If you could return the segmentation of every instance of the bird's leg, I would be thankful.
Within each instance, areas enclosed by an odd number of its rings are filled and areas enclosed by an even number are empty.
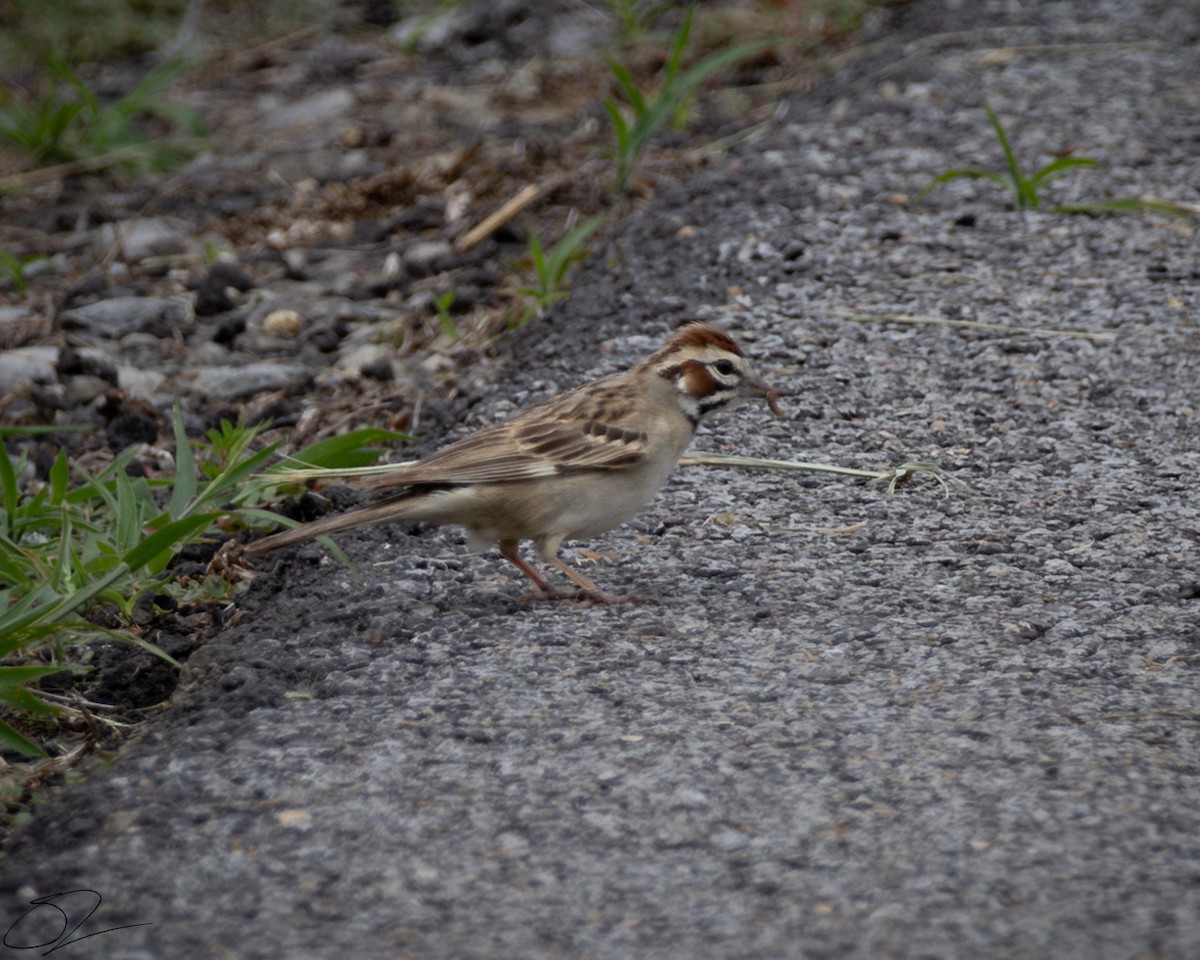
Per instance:
[[[513,564],[547,596],[556,599],[564,599],[569,596],[556,589],[525,560],[520,556],[517,540],[504,540],[499,542],[499,549],[502,556]]]
[[[572,567],[556,555],[550,557],[550,562],[569,578],[580,586],[586,598],[598,603],[618,603],[625,602],[631,598],[625,597],[619,597],[606,593],[584,575]]]

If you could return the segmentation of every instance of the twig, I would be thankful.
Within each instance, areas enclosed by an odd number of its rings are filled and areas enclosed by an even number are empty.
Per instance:
[[[145,151],[150,144],[131,144],[102,155],[41,168],[0,178],[0,191],[24,187],[103,169]],[[205,142],[201,137],[170,141],[173,146],[204,146]]]
[[[459,238],[455,244],[456,251],[460,253],[470,249],[489,236],[505,223],[517,215],[541,195],[541,188],[536,184],[528,184],[517,194],[473,228]]]
[[[932,463],[911,461],[883,471],[875,471],[801,461],[791,461],[745,457],[737,455],[698,452],[684,455],[679,461],[680,466],[716,466],[830,473],[887,482],[889,493],[919,473],[931,476],[941,485],[947,497],[953,487],[963,490],[971,489],[965,482],[944,472],[941,468]]]

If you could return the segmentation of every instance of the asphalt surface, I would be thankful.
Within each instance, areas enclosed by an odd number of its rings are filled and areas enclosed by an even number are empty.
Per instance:
[[[873,468],[913,460],[936,462],[971,491],[920,477],[897,489],[822,475],[684,468],[636,521],[595,542],[587,573],[612,592],[638,589],[645,602],[619,608],[523,602],[524,583],[497,558],[468,556],[455,532],[374,529],[340,539],[363,573],[359,582],[314,546],[284,552],[242,601],[247,615],[190,659],[174,706],[108,766],[39,808],[0,862],[0,957],[31,957],[82,934],[137,923],[60,947],[62,957],[768,958],[1185,960],[1200,955],[1200,512],[1195,491],[1200,461],[1200,251],[1195,218],[1016,213],[994,183],[960,181],[913,199],[936,172],[1002,163],[980,102],[992,103],[1029,170],[1070,149],[1105,166],[1068,172],[1044,188],[1052,203],[1144,195],[1200,203],[1200,8],[1194,2],[978,3],[920,0],[889,13],[877,41],[755,139],[714,160],[690,182],[665,186],[605,255],[584,266],[572,298],[519,344],[511,373],[477,421],[637,359],[685,315],[717,320],[739,336],[762,376],[780,386],[786,422],[749,407],[704,430],[698,448]]]

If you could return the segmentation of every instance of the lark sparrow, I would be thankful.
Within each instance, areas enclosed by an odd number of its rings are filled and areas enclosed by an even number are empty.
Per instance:
[[[682,326],[659,350],[626,372],[599,379],[535,405],[508,420],[470,435],[419,461],[364,481],[365,486],[379,490],[379,501],[270,536],[246,546],[251,555],[361,525],[395,521],[422,521],[465,526],[473,550],[498,543],[500,552],[549,597],[571,596],[559,592],[518,553],[519,540],[533,540],[541,557],[577,584],[585,597],[601,603],[615,600],[557,555],[563,541],[600,535],[632,517],[665,483],[705,414],[732,407],[745,397],[762,396],[777,417],[776,392],[757,378],[736,342],[720,329],[701,322]]]

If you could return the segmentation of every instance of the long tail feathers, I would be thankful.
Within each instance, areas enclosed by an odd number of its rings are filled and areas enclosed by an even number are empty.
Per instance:
[[[390,500],[357,508],[343,513],[330,516],[256,540],[246,545],[245,552],[249,554],[265,553],[275,549],[361,526],[403,519],[406,512],[403,505],[394,500]]]

